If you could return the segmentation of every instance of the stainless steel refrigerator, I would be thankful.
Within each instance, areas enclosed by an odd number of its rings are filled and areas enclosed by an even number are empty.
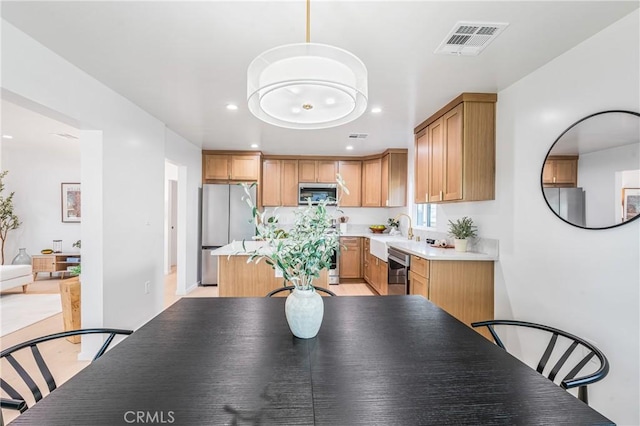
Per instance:
[[[544,188],[544,195],[550,207],[558,216],[571,223],[578,226],[584,227],[586,222],[585,217],[585,193],[583,189],[579,188]]]
[[[217,285],[218,261],[218,256],[212,256],[211,251],[235,241],[250,240],[255,234],[255,227],[252,221],[252,211],[244,199],[246,195],[243,186],[235,184],[204,184],[202,192],[202,232],[201,285]],[[255,186],[251,190],[251,196],[255,201]]]

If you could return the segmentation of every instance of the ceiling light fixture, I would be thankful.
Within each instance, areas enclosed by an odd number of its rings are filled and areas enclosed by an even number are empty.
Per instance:
[[[379,107],[373,107],[371,110],[372,113],[379,113],[383,110]]]
[[[250,148],[254,148],[254,149],[259,147],[259,145],[254,143],[254,144],[249,145],[252,147]]]
[[[1,138],[6,139],[13,139],[13,136],[11,135],[5,134],[1,136],[3,137]]]
[[[234,104],[227,104],[226,107],[228,110],[237,110],[238,108],[238,106]]]
[[[310,43],[310,0],[307,0],[306,31],[306,42],[275,47],[262,53],[252,61],[248,68],[247,77],[247,97],[249,110],[258,118],[270,124],[290,129],[318,129],[335,127],[357,119],[366,110],[368,98],[367,69],[360,59],[346,50],[325,44]]]

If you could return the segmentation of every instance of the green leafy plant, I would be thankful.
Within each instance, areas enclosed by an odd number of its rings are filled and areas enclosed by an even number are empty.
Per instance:
[[[21,224],[18,217],[14,212],[13,200],[14,192],[12,192],[6,197],[2,195],[5,186],[3,180],[8,171],[0,172],[0,236],[1,246],[0,248],[1,260],[0,264],[4,264],[4,252],[6,239],[9,231],[19,228]]]
[[[473,220],[466,216],[460,219],[459,219],[454,222],[449,219],[449,234],[457,239],[464,239],[476,237],[477,233],[477,227],[473,225]]]
[[[81,240],[77,240],[76,242],[72,244],[72,247],[77,247],[75,248],[81,249]]]
[[[332,226],[333,214],[327,207],[330,202],[339,200],[323,200],[314,205],[309,199],[307,205],[294,210],[295,219],[293,225],[284,238],[281,230],[277,224],[278,215],[273,211],[268,214],[264,211],[259,211],[252,198],[249,189],[256,184],[243,184],[246,194],[245,199],[252,211],[253,219],[256,229],[256,240],[261,240],[265,242],[263,246],[251,251],[246,250],[246,245],[243,240],[243,250],[249,254],[248,262],[264,260],[270,266],[281,271],[285,281],[285,285],[293,285],[300,290],[307,290],[313,287],[313,280],[319,278],[321,270],[330,268],[332,256],[339,248],[339,235]],[[340,175],[337,175],[337,183],[345,194],[349,193]],[[271,216],[276,219],[270,221]]]
[[[78,264],[78,265],[71,268],[70,271],[74,276],[82,274],[81,273],[81,264]]]

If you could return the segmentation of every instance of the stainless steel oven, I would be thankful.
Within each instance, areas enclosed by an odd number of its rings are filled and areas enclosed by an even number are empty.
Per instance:
[[[387,259],[388,263],[388,295],[404,295],[408,294],[409,287],[408,276],[408,272],[410,268],[410,255],[406,253],[391,247],[388,247],[388,255]]]
[[[336,250],[333,255],[331,259],[331,265],[328,274],[328,281],[330,285],[335,285],[339,284],[339,261],[338,263],[339,250]]]

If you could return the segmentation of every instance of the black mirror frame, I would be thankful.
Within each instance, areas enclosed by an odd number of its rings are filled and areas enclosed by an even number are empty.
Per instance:
[[[552,208],[544,194],[543,174],[544,170],[544,165],[552,150],[556,144],[567,132],[580,123],[590,118],[600,115],[610,113],[624,113],[634,115],[640,118],[640,113],[626,110],[608,110],[595,113],[587,116],[573,123],[558,136],[549,149],[543,160],[540,175],[540,183],[542,196],[550,211],[559,219],[568,224],[580,229],[591,230],[604,230],[619,227],[630,223],[640,218],[640,213],[630,220],[609,226],[605,227],[592,227],[580,226],[566,220],[556,213]]]

